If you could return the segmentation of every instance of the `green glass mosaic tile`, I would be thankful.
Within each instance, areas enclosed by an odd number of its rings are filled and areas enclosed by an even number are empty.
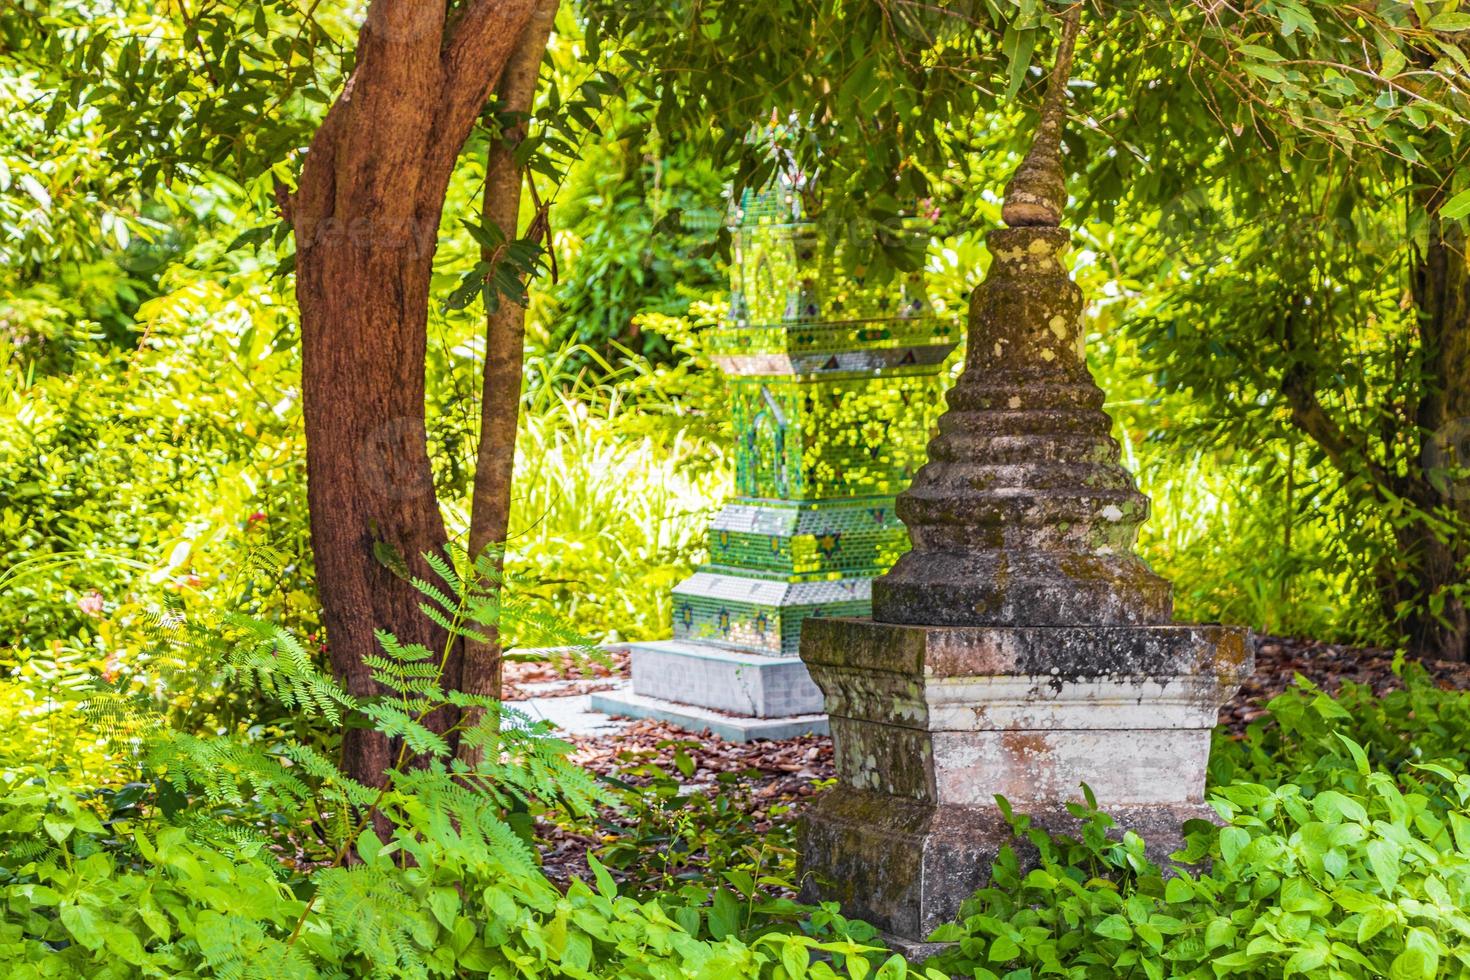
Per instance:
[[[893,514],[891,498],[835,502],[785,511],[768,501],[735,498],[716,518],[708,534],[711,566],[730,570],[743,568],[780,576],[790,582],[858,576],[875,576],[886,570],[909,545],[905,529]]]
[[[846,378],[816,381],[781,378],[731,378],[729,384],[731,417],[736,439],[736,486],[740,497],[806,500],[894,495],[904,489],[924,459],[924,449],[937,415],[941,380],[932,374]]]
[[[870,608],[870,582],[868,578],[828,582],[790,584],[773,581],[752,583],[749,579],[712,570],[702,570],[674,589],[674,638],[778,655],[793,655],[798,647],[801,621],[810,616],[865,616]]]

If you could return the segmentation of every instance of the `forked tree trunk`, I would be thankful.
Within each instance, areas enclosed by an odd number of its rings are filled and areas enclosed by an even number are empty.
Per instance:
[[[443,548],[446,536],[433,486],[425,432],[425,353],[431,267],[444,197],[458,155],[516,43],[536,0],[470,0],[447,24],[445,0],[373,0],[359,36],[353,73],[310,145],[297,192],[288,207],[297,242],[296,272],[303,341],[303,397],[312,539],[331,661],[350,692],[368,696],[376,690],[363,658],[375,652],[374,628],[451,653],[445,683],[458,687],[461,665],[444,632],[421,615],[417,592],[375,558],[375,542],[382,541],[422,575],[422,553]],[[354,728],[345,734],[343,766],[353,777],[376,784],[392,762],[386,740],[373,732]]]

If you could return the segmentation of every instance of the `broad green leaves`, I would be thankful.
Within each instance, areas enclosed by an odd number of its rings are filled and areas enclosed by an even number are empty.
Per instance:
[[[1078,839],[1043,834],[1016,816],[1015,826],[1040,852],[1040,868],[1021,875],[1014,854],[1003,854],[993,868],[993,883],[965,905],[958,924],[945,926],[932,937],[956,945],[930,964],[953,975],[986,977],[1058,975],[1087,980],[1129,975],[1215,980],[1222,978],[1330,977],[1345,980],[1457,976],[1470,955],[1470,854],[1452,828],[1470,824],[1470,776],[1464,775],[1467,697],[1462,691],[1441,691],[1411,672],[1406,689],[1382,704],[1355,687],[1340,704],[1309,689],[1289,692],[1272,703],[1272,714],[1256,728],[1280,726],[1295,750],[1271,759],[1271,783],[1235,782],[1216,786],[1213,799],[1227,825],[1192,827],[1190,856],[1209,856],[1209,867],[1173,866],[1161,869],[1130,854],[1128,842],[1106,834],[1110,819],[1083,807]],[[1443,734],[1422,741],[1425,750],[1454,749],[1447,761],[1400,770],[1397,776],[1357,762],[1370,757],[1380,767],[1388,743],[1412,744],[1427,728]],[[1248,751],[1222,739],[1216,753],[1235,757]]]

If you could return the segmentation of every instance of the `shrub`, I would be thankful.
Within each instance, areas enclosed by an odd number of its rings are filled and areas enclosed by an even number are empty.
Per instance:
[[[947,973],[984,978],[1073,977],[1237,977],[1426,978],[1470,975],[1470,834],[1470,778],[1463,769],[1470,702],[1462,692],[1438,691],[1422,671],[1406,671],[1405,688],[1378,699],[1369,688],[1348,684],[1336,701],[1305,682],[1270,702],[1270,716],[1254,724],[1242,742],[1218,741],[1212,801],[1226,825],[1186,824],[1189,845],[1164,869],[1145,859],[1143,843],[1135,834],[1108,835],[1113,822],[1093,805],[1073,807],[1084,826],[1079,837],[1049,836],[1015,815],[1012,823],[1040,852],[1039,867],[1024,872],[1009,849],[994,865],[992,884],[965,904],[959,920],[934,934],[957,945],[928,965]]]
[[[705,931],[658,903],[620,895],[605,868],[591,859],[592,882],[574,881],[561,893],[543,875],[509,815],[535,804],[586,815],[605,796],[589,776],[566,759],[571,747],[493,700],[439,690],[439,653],[380,634],[382,654],[371,663],[385,696],[357,700],[316,670],[302,645],[280,626],[231,616],[216,627],[197,631],[218,650],[233,680],[293,712],[337,724],[370,724],[397,740],[398,756],[382,787],[358,783],[309,746],[285,737],[199,734],[162,726],[143,701],[98,696],[91,715],[133,745],[140,768],[138,781],[119,791],[85,792],[70,784],[65,772],[32,767],[0,773],[0,964],[6,977],[267,977],[368,976],[716,978],[868,977],[886,952],[858,941],[832,909],[820,912],[821,938],[798,930],[742,936],[734,929]],[[448,562],[429,559],[444,584],[419,583],[429,614],[465,637],[502,617],[498,596],[471,591]],[[484,714],[438,731],[428,718],[473,707]],[[892,980],[909,972],[901,958],[890,956],[875,975]],[[479,749],[472,764],[457,756],[455,742]]]

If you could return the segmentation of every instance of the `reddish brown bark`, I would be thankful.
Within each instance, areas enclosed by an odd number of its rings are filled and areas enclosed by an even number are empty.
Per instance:
[[[425,352],[431,266],[445,193],[457,156],[512,52],[536,0],[472,0],[447,21],[444,0],[373,0],[359,37],[354,72],[311,143],[290,212],[297,243],[296,275],[303,339],[303,395],[312,539],[331,661],[350,691],[363,696],[375,691],[363,658],[377,650],[372,630],[385,627],[404,640],[451,652],[445,682],[458,687],[461,661],[444,634],[420,613],[418,592],[374,558],[374,543],[382,540],[422,574],[422,553],[443,548],[446,537],[432,482],[425,432]],[[385,738],[354,728],[344,737],[344,768],[355,777],[375,784],[392,762]]]

